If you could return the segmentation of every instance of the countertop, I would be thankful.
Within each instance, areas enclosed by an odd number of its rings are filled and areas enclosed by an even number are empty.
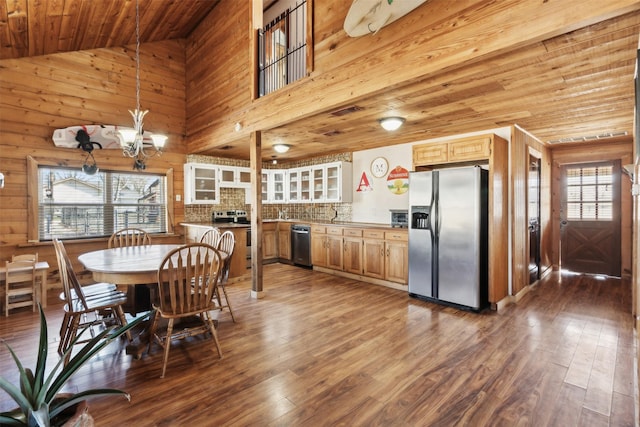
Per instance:
[[[357,227],[362,228],[397,229],[402,230],[402,228],[392,227],[387,224],[371,223],[344,221],[337,221],[333,222],[325,220],[311,220],[289,219],[264,219],[262,223],[284,222],[288,222],[298,224],[309,224],[307,225],[320,224],[330,226]],[[183,222],[179,225],[194,227],[217,227],[221,229],[242,228],[250,227],[251,224],[227,223],[197,222]]]

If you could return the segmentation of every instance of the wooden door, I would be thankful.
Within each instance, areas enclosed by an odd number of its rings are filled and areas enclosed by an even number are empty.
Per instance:
[[[561,208],[561,268],[582,273],[601,274],[620,277],[621,273],[620,214],[620,161],[566,165],[561,168],[562,191]]]
[[[343,270],[343,240],[342,236],[327,235],[327,247],[328,251],[327,258],[327,267],[338,270]]]
[[[533,283],[540,278],[540,268],[541,254],[540,245],[541,241],[540,228],[541,217],[540,196],[541,170],[541,159],[529,154],[528,180],[527,204],[528,218],[529,244],[529,283]]]

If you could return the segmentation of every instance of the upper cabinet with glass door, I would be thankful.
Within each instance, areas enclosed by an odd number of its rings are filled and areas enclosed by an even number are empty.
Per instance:
[[[250,188],[251,182],[251,177],[250,168],[246,167],[228,166],[220,166],[220,187],[235,188]]]
[[[279,169],[263,169],[262,176],[262,203],[286,203],[288,194],[287,193],[288,184],[287,179],[287,171]]]
[[[185,189],[185,204],[220,204],[219,179],[219,166],[215,165],[188,163],[184,165]]]
[[[314,202],[352,202],[352,193],[351,189],[352,181],[352,164],[348,162],[335,162],[331,163],[318,165],[312,167],[312,189]]]
[[[310,182],[311,170],[308,166],[303,168],[296,168],[287,170],[288,180],[288,203],[306,202],[310,202],[311,200]]]

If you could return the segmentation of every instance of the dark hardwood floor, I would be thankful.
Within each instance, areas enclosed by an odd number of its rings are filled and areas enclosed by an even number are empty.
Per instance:
[[[637,422],[634,407],[634,345],[630,283],[614,279],[599,280],[589,276],[548,276],[520,301],[499,312],[470,313],[413,299],[403,292],[281,264],[264,266],[265,298],[258,300],[249,298],[250,282],[228,285],[238,323],[232,323],[228,312],[220,314],[218,332],[224,358],[218,359],[211,340],[198,338],[173,343],[165,379],[159,379],[163,355],[158,347],[138,361],[125,354],[123,343],[114,343],[71,379],[72,390],[100,387],[117,387],[131,393],[131,402],[113,397],[90,401],[90,411],[98,425],[173,426],[263,425],[282,426],[450,426],[454,425],[543,426],[631,426]],[[38,326],[36,314],[26,311],[0,318],[0,334],[29,366],[34,365]],[[52,298],[46,312],[49,323],[51,359],[55,361],[62,305]],[[0,372],[13,382],[17,377],[9,354],[3,347],[0,351]],[[14,407],[6,394],[0,394],[0,411]]]

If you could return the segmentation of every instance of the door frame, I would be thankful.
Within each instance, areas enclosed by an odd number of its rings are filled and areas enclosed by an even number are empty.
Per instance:
[[[552,186],[551,190],[552,196],[551,202],[552,212],[551,224],[552,230],[552,244],[551,259],[554,270],[559,270],[560,250],[560,234],[561,186],[561,166],[575,164],[619,160],[622,165],[630,164],[632,160],[633,140],[631,136],[611,138],[605,142],[601,141],[594,143],[569,143],[551,147],[552,166],[551,177]],[[620,237],[621,251],[621,274],[623,278],[631,278],[631,258],[632,210],[631,181],[624,173],[621,179],[620,219],[621,223]]]

